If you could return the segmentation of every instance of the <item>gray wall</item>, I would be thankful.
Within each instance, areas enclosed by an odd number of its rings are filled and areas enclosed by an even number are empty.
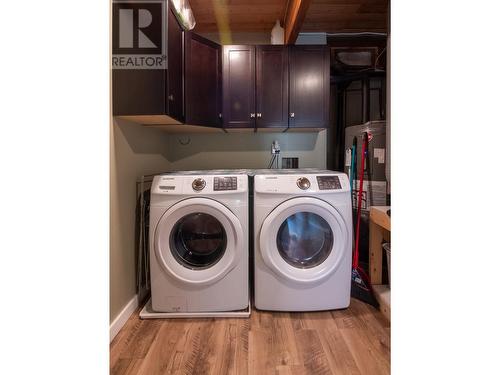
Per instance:
[[[217,43],[222,44],[248,44],[250,45],[271,44],[271,30],[267,33],[253,33],[249,32],[245,33],[244,32],[225,34],[220,34],[216,32],[208,33],[199,33],[204,37]]]
[[[299,167],[326,168],[326,150],[327,130],[316,133],[239,133],[217,134],[170,135],[168,141],[168,157],[171,170],[209,169],[230,168],[266,168],[271,158],[271,144],[273,140],[277,140],[281,148],[281,156],[288,157],[299,157]]]
[[[322,32],[324,33],[299,33],[296,41],[295,44],[300,45],[316,44],[321,45],[326,45],[327,43],[327,38],[326,33]]]
[[[110,286],[110,321],[112,321],[125,306],[136,295],[135,284],[135,233],[136,179],[144,174],[156,173],[169,169],[169,164],[166,153],[168,140],[167,134],[159,130],[147,129],[135,124],[116,119],[111,121],[110,132]]]

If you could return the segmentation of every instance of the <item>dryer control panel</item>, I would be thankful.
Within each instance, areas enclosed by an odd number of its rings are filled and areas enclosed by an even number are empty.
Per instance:
[[[306,194],[328,194],[346,192],[350,192],[350,187],[349,180],[346,174],[338,172],[320,174],[268,174],[256,175],[254,179],[254,186],[255,192],[264,193],[303,195]]]
[[[340,176],[317,176],[317,179],[319,190],[329,190],[342,189],[342,188],[339,177]]]

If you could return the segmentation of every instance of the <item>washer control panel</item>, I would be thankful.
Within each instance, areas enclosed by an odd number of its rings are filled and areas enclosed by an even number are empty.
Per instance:
[[[213,187],[214,191],[222,191],[233,190],[237,190],[238,181],[236,176],[228,176],[226,177],[214,177]]]
[[[155,176],[151,188],[151,194],[168,195],[209,195],[214,194],[216,195],[231,194],[242,192],[248,192],[248,175],[244,174],[212,175],[207,174],[203,175],[180,175],[167,174]]]
[[[297,185],[300,189],[305,190],[309,189],[311,185],[309,179],[308,179],[305,177],[299,177],[301,178],[297,179]]]
[[[334,175],[335,176],[317,176],[317,178],[318,186],[319,190],[333,190],[342,189],[341,183],[339,177]]]

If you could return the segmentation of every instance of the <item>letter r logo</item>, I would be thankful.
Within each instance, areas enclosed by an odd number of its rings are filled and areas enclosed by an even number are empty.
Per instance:
[[[113,54],[162,54],[162,4],[157,2],[138,2],[117,2],[113,3]]]
[[[134,40],[138,40],[138,48],[155,48],[157,47],[141,29],[145,29],[151,25],[153,18],[151,12],[146,9],[119,9],[119,48],[134,48]],[[138,17],[137,28],[134,28],[134,13],[138,12]],[[137,38],[133,38],[135,33],[138,33]]]

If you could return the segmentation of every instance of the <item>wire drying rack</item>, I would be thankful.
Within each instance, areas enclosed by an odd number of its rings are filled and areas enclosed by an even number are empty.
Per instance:
[[[136,279],[136,287],[140,302],[147,296],[149,295],[151,286],[150,278],[149,240],[149,218],[150,196],[150,190],[153,179],[156,174],[153,175],[142,175],[136,182],[136,197],[137,201],[136,212],[136,254],[137,258]]]

